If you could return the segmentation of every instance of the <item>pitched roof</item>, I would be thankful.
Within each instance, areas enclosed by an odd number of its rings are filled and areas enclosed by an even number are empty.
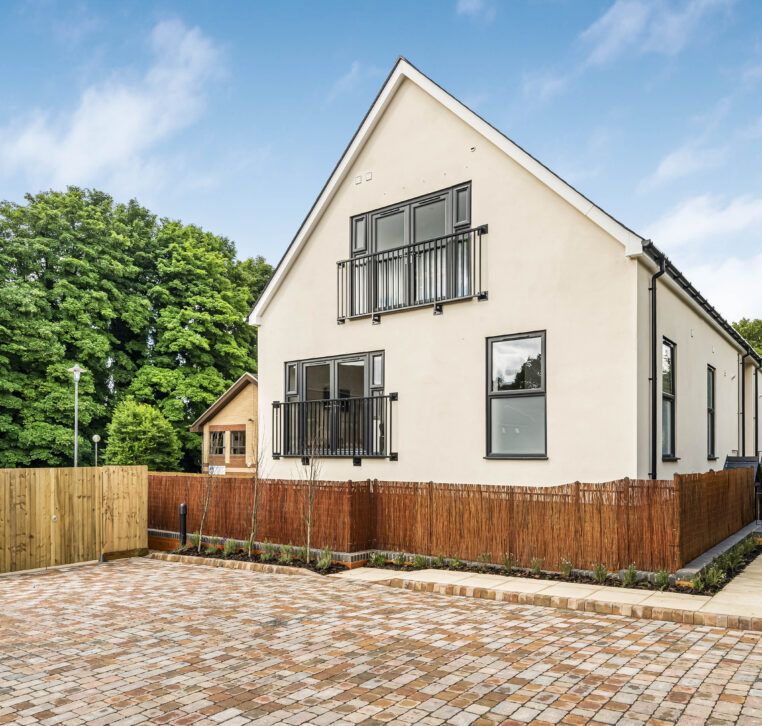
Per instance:
[[[304,244],[330,202],[403,80],[409,80],[438,101],[543,183],[623,245],[627,256],[665,257],[654,245],[606,212],[513,141],[430,79],[403,57],[399,57],[379,92],[275,269],[274,273],[250,311],[248,320],[251,325],[261,325],[263,313],[285,277]],[[762,365],[762,359],[753,348],[695,289],[670,262],[666,271],[694,302],[703,308],[709,318],[743,349],[747,350],[758,365]]]
[[[627,255],[642,253],[643,238],[604,211],[532,156],[422,73],[404,58],[400,56],[380,91],[277,266],[273,275],[253,307],[248,318],[251,325],[261,325],[261,316],[317,223],[399,87],[404,80],[409,80],[438,101],[591,220],[623,244]]]
[[[259,385],[257,376],[246,372],[238,379],[189,427],[191,432],[201,432],[203,425],[219,411],[242,390],[249,384]]]

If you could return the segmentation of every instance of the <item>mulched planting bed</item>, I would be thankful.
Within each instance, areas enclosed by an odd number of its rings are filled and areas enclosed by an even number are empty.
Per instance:
[[[693,587],[677,584],[672,581],[668,587],[660,587],[646,580],[639,580],[637,584],[624,585],[618,577],[609,574],[602,583],[581,571],[574,571],[568,578],[557,572],[542,570],[538,576],[525,568],[514,568],[509,572],[500,565],[462,563],[457,567],[450,564],[439,565],[435,562],[426,563],[423,567],[416,567],[411,563],[399,564],[389,560],[383,565],[368,563],[364,566],[382,569],[410,572],[419,569],[435,569],[461,572],[469,574],[486,574],[508,576],[539,580],[546,580],[599,586],[620,587],[687,594],[711,596],[718,592],[762,553],[762,547],[757,545],[751,553],[740,558],[741,563],[731,572],[727,572],[724,580],[718,585],[706,585],[699,591]]]
[[[332,563],[330,567],[323,569],[318,569],[314,558],[309,564],[295,556],[286,561],[282,561],[278,555],[271,559],[263,560],[258,554],[254,554],[250,557],[246,551],[240,550],[231,555],[225,555],[221,548],[217,548],[213,551],[202,548],[200,553],[195,549],[174,550],[173,554],[203,558],[207,558],[248,562],[306,569],[321,575],[327,575],[345,571],[347,566],[337,563]]]

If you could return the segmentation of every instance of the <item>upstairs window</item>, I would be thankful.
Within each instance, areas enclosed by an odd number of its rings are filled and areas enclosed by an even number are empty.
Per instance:
[[[488,370],[487,391],[487,457],[492,458],[544,458],[546,454],[546,387],[545,332],[532,333],[491,338],[487,341]]]
[[[383,252],[407,245],[435,239],[469,228],[471,221],[471,182],[463,184],[355,216],[351,220],[351,252],[353,256],[376,252]]]
[[[224,432],[220,431],[211,431],[209,437],[209,454],[215,456],[224,455]]]
[[[669,460],[675,459],[675,419],[676,397],[675,374],[675,343],[665,338],[662,347],[662,458]]]

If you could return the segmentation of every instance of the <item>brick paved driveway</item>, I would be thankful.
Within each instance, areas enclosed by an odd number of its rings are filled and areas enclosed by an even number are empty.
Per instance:
[[[760,634],[629,619],[434,595],[316,578],[271,575],[143,560],[132,560],[33,575],[0,578],[0,722],[61,724],[154,723],[191,724],[374,724],[613,723],[762,724],[762,647]]]

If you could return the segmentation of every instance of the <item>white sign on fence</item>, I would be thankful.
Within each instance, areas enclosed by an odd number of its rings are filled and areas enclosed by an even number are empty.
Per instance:
[[[209,475],[217,475],[221,476],[226,474],[226,465],[209,465]]]

